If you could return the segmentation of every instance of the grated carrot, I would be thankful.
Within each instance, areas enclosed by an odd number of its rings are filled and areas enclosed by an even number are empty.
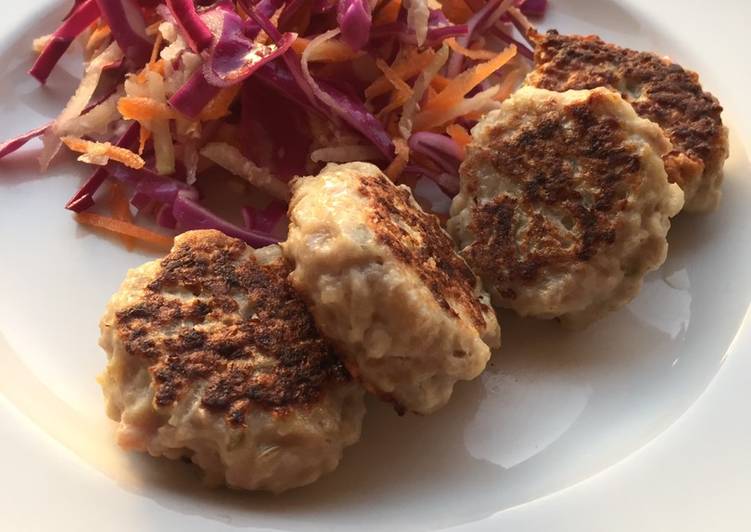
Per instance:
[[[470,111],[463,115],[463,117],[469,120],[475,121],[479,121],[486,113],[481,111]]]
[[[235,100],[242,86],[243,85],[238,83],[230,87],[221,90],[217,96],[209,102],[207,106],[202,111],[199,116],[199,120],[204,121],[217,120],[227,116],[230,112],[230,107]]]
[[[249,16],[242,4],[242,2],[237,2],[235,8],[235,9],[237,13],[243,21],[246,21],[249,17]]]
[[[396,182],[404,170],[409,160],[410,151],[407,142],[402,138],[396,138],[394,141],[396,157],[392,161],[386,169],[385,173],[392,181]]]
[[[427,102],[424,108],[426,110],[448,109],[458,104],[469,92],[508,62],[516,55],[516,47],[511,45],[494,58],[484,63],[481,63],[462,73],[451,81],[441,92]]]
[[[309,44],[310,40],[303,37],[298,36],[292,43],[291,47],[298,55],[302,55],[302,54]]]
[[[148,79],[148,74],[151,72],[155,72],[163,76],[165,75],[165,67],[163,59],[159,59],[154,62],[150,62],[146,64],[142,70],[136,74],[134,79],[138,84],[143,85],[147,83]]]
[[[456,104],[449,107],[441,107],[422,111],[415,117],[414,124],[414,129],[419,130],[431,130],[440,126],[451,123],[460,118],[474,119],[491,110],[496,108],[500,105],[495,98],[498,92],[499,87],[495,85],[469,98],[462,98]]]
[[[416,76],[430,64],[436,54],[431,48],[422,53],[419,53],[415,50],[391,66],[392,71],[401,79],[404,80],[412,78]],[[365,95],[368,100],[371,100],[390,91],[392,86],[391,82],[384,76],[373,82],[365,91]]]
[[[143,154],[146,144],[151,137],[152,136],[151,131],[142,124],[140,124],[139,137],[139,149],[138,154],[141,155]]]
[[[496,98],[498,101],[502,101],[509,97],[523,81],[526,76],[526,69],[520,66],[516,66],[510,70],[507,74],[503,76],[502,80],[499,85],[499,90]]]
[[[438,91],[443,90],[450,82],[450,80],[444,76],[437,74],[431,81],[431,87]]]
[[[163,22],[162,20],[159,20],[147,26],[145,30],[146,35],[151,36],[155,35],[159,32],[159,28]]]
[[[124,188],[118,181],[112,181],[110,185],[110,195],[109,199],[113,218],[122,222],[133,223],[133,217],[130,208],[130,204],[125,192]],[[120,235],[120,238],[127,249],[132,250],[135,244],[135,240],[132,236],[126,235]]]
[[[152,65],[156,63],[159,57],[159,53],[163,42],[163,38],[161,32],[158,32],[156,36],[152,50],[151,57],[150,55],[149,65]]]
[[[75,137],[66,136],[61,138],[62,141],[70,150],[84,154],[78,159],[86,162],[103,165],[110,159],[121,163],[133,169],[140,169],[145,165],[145,161],[138,155],[127,149],[121,147],[115,146],[108,142],[94,142]]]
[[[474,14],[472,9],[467,4],[464,0],[440,0],[442,10],[448,19],[455,23],[462,24],[467,22],[472,16]]]
[[[398,20],[398,16],[402,6],[402,0],[390,0],[385,4],[383,5],[374,18],[373,25],[378,26],[394,23]]]
[[[523,35],[526,39],[526,36],[530,30],[534,30],[534,26],[522,12],[516,7],[509,7],[508,12],[524,30]]]
[[[105,230],[121,235],[128,236],[143,242],[155,245],[161,248],[170,248],[173,243],[173,238],[140,227],[132,223],[93,213],[87,212],[76,213],[75,218],[78,223]]]
[[[135,120],[142,122],[158,119],[171,119],[176,118],[176,113],[165,103],[159,102],[151,98],[145,97],[124,96],[119,99],[117,106],[118,110],[125,120]]]
[[[329,62],[329,63],[350,61],[363,55],[363,52],[355,51],[350,48],[346,43],[338,40],[330,40],[318,45],[316,49],[309,56],[309,62]],[[292,43],[292,48],[297,54],[301,55],[310,43],[310,39],[299,37]]]
[[[467,48],[458,43],[458,41],[453,37],[446,40],[447,43],[452,50],[470,59],[486,61],[494,58],[497,54],[491,51],[482,49],[473,49]]]
[[[468,131],[464,127],[460,125],[455,123],[450,125],[446,127],[446,132],[459,146],[462,151],[462,155],[464,155],[467,146],[472,140],[472,138]]]
[[[283,5],[277,9],[273,15],[269,19],[273,26],[277,27],[278,29],[279,25],[279,20],[286,6]]]
[[[413,86],[413,94],[404,105],[402,113],[399,119],[399,128],[400,134],[403,139],[409,139],[414,128],[414,122],[418,113],[420,108],[420,104],[423,100],[427,91],[430,90],[430,83],[447,61],[449,56],[449,47],[444,43],[426,68],[421,71]]]
[[[156,61],[147,65],[148,71],[155,72],[164,77],[165,72],[164,59],[160,59]]]
[[[382,116],[395,110],[404,105],[411,95],[412,91],[407,92],[400,92],[394,93],[392,97],[390,102],[379,112],[379,116]]]
[[[93,31],[88,40],[85,46],[86,52],[91,53],[99,47],[103,43],[105,39],[111,35],[111,28],[107,25],[103,25],[98,27]]]
[[[386,78],[393,86],[396,91],[400,94],[407,93],[408,95],[412,93],[412,89],[386,62],[381,59],[376,59],[376,65]]]

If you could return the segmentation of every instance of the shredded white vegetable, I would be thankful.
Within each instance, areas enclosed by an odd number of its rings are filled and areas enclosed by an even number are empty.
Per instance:
[[[305,49],[301,58],[301,64],[304,76],[317,98],[328,106],[335,109],[338,108],[338,104],[332,97],[322,90],[310,72],[309,65],[311,56],[320,45],[332,39],[341,33],[338,28],[330,30],[319,35],[312,40]]]
[[[429,12],[428,0],[408,0],[407,5],[407,19],[408,27],[414,30],[416,37],[418,46],[422,46],[425,42],[427,36],[430,11]]]
[[[64,136],[87,137],[93,137],[106,135],[110,131],[110,127],[121,118],[117,108],[117,103],[122,94],[119,90],[103,102],[86,113],[68,121],[60,127],[60,134]]]
[[[431,82],[448,60],[449,54],[449,48],[445,43],[427,67],[418,78],[413,87],[413,93],[403,106],[403,111],[398,124],[400,133],[405,140],[409,139],[413,129],[413,124],[414,118],[419,110],[419,104]]]
[[[89,103],[98,85],[103,71],[107,66],[117,62],[123,58],[123,53],[114,41],[100,54],[91,60],[86,67],[84,75],[75,93],[70,99],[61,113],[43,136],[43,148],[39,160],[42,171],[46,171],[51,161],[58,152],[62,144],[60,139],[62,130],[67,122],[79,116]]]
[[[170,125],[170,121],[166,119],[153,119],[151,123],[156,162],[156,169],[159,174],[166,175],[174,173],[175,169],[175,154],[174,147]],[[151,70],[147,75],[147,82],[149,97],[160,103],[167,103],[164,80],[160,74]]]
[[[285,202],[289,200],[290,194],[288,186],[276,178],[266,169],[259,168],[251,161],[245,158],[237,148],[226,143],[220,142],[207,143],[201,150],[200,154],[235,175],[245,179],[254,186]]]

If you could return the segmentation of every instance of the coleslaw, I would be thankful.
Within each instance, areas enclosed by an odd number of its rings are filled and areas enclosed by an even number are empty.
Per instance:
[[[118,234],[130,248],[138,241],[166,248],[176,232],[213,227],[258,247],[283,239],[290,178],[317,172],[328,162],[370,161],[380,166],[391,179],[411,185],[420,204],[442,217],[459,188],[458,171],[474,122],[514,92],[530,68],[532,53],[526,38],[530,18],[545,15],[546,0],[222,0],[77,0],[56,31],[33,41],[38,55],[29,73],[44,84],[65,52],[74,44],[82,49],[84,69],[80,84],[56,119],[0,145],[0,160],[35,138],[41,138],[40,164],[44,171],[65,147],[95,170],[65,204],[82,223]],[[206,200],[208,187],[222,187],[245,203],[216,205]]]

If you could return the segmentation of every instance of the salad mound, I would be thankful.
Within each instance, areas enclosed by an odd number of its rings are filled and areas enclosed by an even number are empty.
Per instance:
[[[517,87],[530,69],[532,54],[527,39],[531,18],[544,15],[546,0],[163,0],[77,0],[54,33],[34,40],[38,56],[29,73],[44,84],[63,55],[74,44],[83,50],[84,70],[80,84],[56,119],[0,145],[0,160],[36,137],[41,139],[40,165],[44,171],[65,147],[95,170],[65,204],[79,222],[118,234],[130,248],[138,241],[168,248],[175,233],[193,229],[216,229],[258,247],[284,239],[287,205],[290,194],[287,183],[293,176],[317,173],[325,164],[367,161],[379,166],[391,180],[410,185],[422,206],[445,220],[451,199],[458,191],[458,168],[470,139],[469,131],[483,114],[498,107]]]

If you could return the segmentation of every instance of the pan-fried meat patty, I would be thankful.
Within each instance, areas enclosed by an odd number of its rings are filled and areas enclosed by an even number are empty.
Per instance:
[[[296,265],[290,280],[311,301],[313,313],[322,332],[334,340],[345,357],[346,365],[370,390],[404,409],[419,413],[430,413],[447,403],[456,381],[473,379],[483,370],[490,355],[489,346],[499,346],[500,332],[495,316],[475,275],[458,255],[450,238],[440,226],[436,217],[423,212],[406,186],[396,186],[372,164],[351,163],[342,165],[329,164],[319,175],[294,181],[288,241],[283,245],[285,254]]]
[[[328,341],[321,337],[307,308],[287,279],[290,269],[277,245],[255,250],[216,231],[194,231],[178,236],[171,252],[162,260],[154,261],[130,271],[119,291],[113,296],[102,319],[100,344],[108,354],[108,364],[100,380],[107,402],[107,414],[119,423],[118,443],[125,448],[171,458],[188,458],[203,469],[209,483],[277,492],[307,484],[337,467],[344,447],[358,441],[364,409],[362,388],[352,380]]]
[[[660,266],[666,257],[669,220],[683,205],[683,193],[677,185],[668,183],[661,157],[671,146],[658,125],[637,116],[632,107],[616,93],[605,88],[559,93],[525,86],[503,103],[501,108],[486,115],[472,131],[473,139],[460,169],[461,191],[454,200],[448,225],[469,265],[481,276],[496,305],[513,309],[521,315],[543,318],[561,317],[573,324],[584,324],[628,302],[639,291],[644,274]]]
[[[663,157],[669,179],[681,186],[685,194],[685,210],[696,212],[708,211],[716,208],[720,200],[723,165],[728,156],[728,135],[721,118],[722,107],[714,96],[703,90],[697,74],[655,54],[622,48],[605,42],[596,36],[561,35],[554,31],[543,34],[531,33],[535,46],[535,69],[527,78],[527,84],[554,91],[607,87],[620,92],[641,117],[649,119],[662,127],[674,148]]]

